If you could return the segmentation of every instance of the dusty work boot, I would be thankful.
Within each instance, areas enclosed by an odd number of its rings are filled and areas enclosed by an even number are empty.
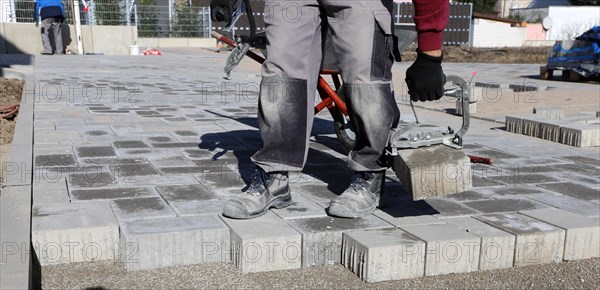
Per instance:
[[[274,172],[268,173],[258,168],[252,177],[252,181],[248,189],[244,192],[228,201],[225,205],[223,211],[223,215],[230,218],[239,219],[246,219],[255,218],[263,215],[271,208],[283,208],[288,206],[292,203],[288,174],[287,172]]]
[[[385,178],[385,171],[379,172],[358,172],[353,176],[352,181],[348,189],[339,196],[331,200],[328,211],[329,215],[346,218],[356,218],[365,217],[372,214],[375,209],[378,205]]]

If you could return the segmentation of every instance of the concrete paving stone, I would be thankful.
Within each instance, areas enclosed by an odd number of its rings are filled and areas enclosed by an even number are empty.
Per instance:
[[[151,163],[156,167],[184,167],[195,166],[195,163],[179,154],[177,155],[168,155],[164,156],[159,154],[158,156],[154,155],[147,156],[147,160]]]
[[[188,136],[193,136],[195,137],[199,135],[197,132],[188,130],[184,130],[180,131],[174,131],[173,133],[179,136],[185,136],[190,137]]]
[[[555,166],[556,169],[561,171],[561,172],[565,173],[569,172],[577,174],[583,174],[592,177],[600,177],[600,174],[599,169],[593,166],[581,164],[560,164]]]
[[[436,224],[440,224],[444,223],[444,221],[434,216],[426,214],[414,208],[405,205],[403,206],[397,206],[390,208],[376,209],[374,213],[375,216],[396,227],[408,225],[417,225]]]
[[[96,165],[100,166],[109,165],[116,165],[137,164],[146,163],[149,161],[142,157],[118,158],[120,157],[113,158],[107,157],[109,158],[98,157],[100,158],[86,158],[82,159],[79,163],[84,166],[92,166]]]
[[[352,230],[359,230],[385,228],[391,228],[391,225],[374,216],[358,219],[345,219],[326,216],[322,217],[295,219],[286,220],[289,224],[302,234],[302,267],[307,267],[337,264],[341,262],[342,233]]]
[[[121,164],[109,166],[109,167],[115,176],[120,182],[129,183],[135,182],[136,177],[140,176],[157,175],[161,174],[152,166],[148,163],[140,163],[136,164]]]
[[[143,141],[135,140],[132,140],[128,141],[114,141],[113,143],[116,149],[117,148],[148,148],[149,146],[145,143]]]
[[[513,266],[514,260],[514,249],[516,240],[515,236],[509,233],[493,227],[471,217],[460,217],[458,218],[449,218],[444,220],[448,223],[458,227],[472,234],[481,238],[481,251],[479,254],[479,270],[483,271],[496,269],[509,268]]]
[[[522,116],[506,116],[505,121],[506,130],[513,133],[522,134],[523,130],[523,126],[522,125],[523,121]]]
[[[59,205],[45,205],[33,208],[31,240],[39,261],[42,266],[54,264],[81,262],[89,262],[101,260],[112,260],[118,258],[119,232],[118,224],[112,212],[108,210],[105,203],[99,202],[95,203],[74,203]]]
[[[34,139],[34,143],[39,144],[79,144],[83,142],[83,140],[79,132],[73,131],[60,131],[61,134],[57,134],[59,131],[54,130],[36,129]]]
[[[238,173],[232,171],[228,172],[218,173],[205,174],[193,175],[199,182],[205,186],[216,196],[220,199],[228,199],[238,194],[241,194],[243,189],[247,188],[247,184]]]
[[[536,209],[541,208],[545,208],[549,206],[527,199],[491,199],[489,200],[485,200],[465,202],[464,204],[481,212],[486,213],[514,212],[524,210]]]
[[[490,189],[493,195],[496,195],[504,197],[523,196],[535,195],[545,193],[547,193],[547,191],[541,189],[535,185],[528,185],[517,185],[508,187],[496,188],[492,188]]]
[[[540,132],[538,137],[542,139],[547,140],[554,142],[560,142],[561,132],[561,127],[570,125],[568,122],[553,120],[546,121],[539,121],[539,128]]]
[[[75,201],[100,200],[112,199],[131,198],[152,196],[156,196],[157,194],[149,188],[141,187],[134,187],[130,188],[111,188],[89,189],[81,189],[71,190],[70,194],[74,202]]]
[[[520,266],[558,262],[562,261],[564,251],[565,231],[559,228],[532,218],[516,213],[504,213],[502,214],[492,214],[477,216],[475,218],[497,228],[510,233],[516,236],[515,255],[514,266]]]
[[[36,180],[32,183],[33,189],[33,194],[32,201],[33,205],[44,204],[50,204],[54,203],[63,204],[70,202],[70,198],[67,187],[66,180],[63,178],[58,178],[53,180],[45,179],[40,179]]]
[[[292,204],[285,208],[281,209],[272,209],[273,212],[284,220],[300,218],[321,217],[328,216],[324,208],[300,194],[292,194]]]
[[[238,269],[243,273],[273,271],[279,270],[296,269],[301,267],[303,253],[302,249],[303,243],[301,234],[272,212],[268,212],[264,216],[249,220],[237,220],[221,217],[230,229],[231,241],[232,260]]]
[[[152,143],[151,146],[157,148],[177,148],[175,149],[184,148],[198,148],[199,144],[199,142],[164,142],[160,143]]]
[[[452,200],[461,202],[470,201],[483,200],[487,200],[491,198],[490,196],[476,191],[464,191],[466,192],[457,193],[446,196],[447,199],[451,199]]]
[[[175,174],[175,175],[184,174],[197,174],[204,173],[205,169],[197,166],[189,166],[185,167],[161,167],[159,168],[160,172],[164,175]]]
[[[55,166],[68,166],[77,164],[74,156],[70,154],[55,154],[51,155],[39,155],[35,156],[34,161],[34,166],[42,166],[46,167]]]
[[[128,271],[205,263],[225,263],[230,261],[230,230],[219,218],[213,215],[205,216],[183,217],[175,217],[145,220],[126,221],[121,224],[120,258]]]
[[[141,158],[155,154],[162,154],[157,151],[157,149],[147,148],[141,148],[139,149],[116,149],[116,152],[119,157],[125,158],[129,157],[130,158]]]
[[[572,124],[567,127],[561,127],[560,132],[560,143],[572,146],[585,148],[586,147],[591,147],[600,146],[600,126],[592,124]]]
[[[184,149],[182,153],[186,158],[193,159],[216,159],[213,157],[218,156],[218,152],[211,151],[204,149]]]
[[[198,201],[214,200],[217,199],[213,194],[208,191],[205,187],[199,184],[194,185],[187,185],[165,186],[157,186],[156,189],[165,200],[170,204],[173,202]]]
[[[456,202],[448,199],[442,198],[429,198],[431,199],[416,201],[407,201],[406,204],[417,209],[426,214],[432,215],[440,217],[447,216],[466,216],[481,213],[476,210],[467,206],[462,203]]]
[[[342,265],[359,276],[362,280],[370,283],[419,277],[424,275],[425,243],[412,235],[398,229],[379,229],[377,230],[351,231],[343,234],[342,251]]]
[[[527,184],[532,184],[547,183],[556,182],[560,181],[555,178],[548,175],[538,174],[530,174],[524,173],[526,174],[517,174],[506,176],[501,176],[493,177],[490,179],[504,183],[508,185]]]
[[[147,138],[150,144],[151,143],[167,142],[171,142],[176,141],[172,138],[167,136],[156,136],[152,137],[149,137]]]
[[[443,196],[472,189],[473,185],[472,180],[471,166],[469,158],[464,152],[446,146],[440,145],[431,147],[403,150],[399,150],[399,156],[393,159],[395,172],[407,191],[412,194],[414,200],[418,200],[438,196]]]
[[[590,201],[591,200],[600,200],[600,188],[590,188],[576,183],[570,182],[562,182],[560,183],[551,183],[538,185],[541,187],[557,192],[577,198]]]
[[[541,128],[540,123],[543,122],[547,122],[548,120],[546,117],[542,116],[532,115],[528,115],[530,116],[524,116],[522,120],[522,134],[528,136],[541,138]]]
[[[76,152],[78,157],[82,158],[89,157],[113,157],[117,156],[113,148],[109,146],[90,146],[88,147],[75,147]]]
[[[146,219],[163,218],[175,216],[175,213],[161,197],[137,197],[139,198],[121,199],[110,200],[111,204],[114,213],[119,221],[123,221],[141,219]]]
[[[312,184],[300,184],[292,188],[292,192],[297,191],[302,193],[309,199],[321,204],[328,204],[332,199],[336,197],[344,191],[343,189],[337,188],[329,184],[319,182]]]
[[[483,147],[483,149],[478,149],[476,152],[478,156],[488,157],[489,158],[493,158],[498,161],[499,160],[504,160],[511,159],[520,158],[520,156],[508,153],[508,152],[486,147]]]
[[[549,119],[559,120],[564,119],[564,109],[559,107],[534,107],[533,109],[533,113],[536,114],[543,116]]]
[[[473,182],[473,187],[476,189],[485,187],[504,186],[506,186],[504,184],[490,179],[492,177],[482,177],[474,175],[472,176]]]
[[[401,226],[400,229],[422,240],[426,243],[425,250],[425,275],[428,276],[445,274],[478,271],[481,244],[481,240],[479,237],[469,233],[464,230],[449,224],[427,224],[429,225],[407,226]]]
[[[463,109],[462,100],[457,100],[455,103],[455,114],[459,116],[462,116],[463,114]],[[475,102],[471,102],[468,104],[469,108],[469,113],[472,114],[476,114],[477,112],[477,103]]]
[[[575,213],[589,217],[595,217],[600,216],[600,208],[597,204],[586,201],[568,196],[562,195],[554,195],[547,194],[543,195],[536,195],[529,197],[533,200]]]
[[[201,200],[179,201],[170,201],[168,202],[171,207],[175,211],[178,216],[186,216],[209,215],[221,215],[224,207],[227,201],[225,200],[214,199],[210,200]]]
[[[539,220],[566,230],[565,249],[563,259],[567,260],[588,259],[600,256],[600,223],[593,219],[589,218],[563,210],[554,208],[542,209],[523,211],[519,213]]]
[[[107,186],[116,183],[116,179],[112,174],[105,172],[90,170],[83,173],[75,173],[68,175],[68,179],[69,188],[99,187]]]
[[[579,163],[592,166],[600,167],[600,159],[596,158],[591,158],[579,156],[560,156],[559,158],[565,159]]]
[[[155,186],[178,185],[183,185],[198,184],[198,180],[191,176],[183,176],[185,175],[177,176],[168,176],[152,175],[147,176],[140,176],[130,177],[125,179],[119,180],[120,185],[125,187],[129,187],[136,186],[136,187],[143,186]]]

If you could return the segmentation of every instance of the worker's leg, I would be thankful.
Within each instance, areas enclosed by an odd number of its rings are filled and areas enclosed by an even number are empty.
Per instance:
[[[55,46],[55,54],[59,54],[60,55],[64,54],[64,50],[62,38],[62,24],[60,19],[54,18],[53,17],[52,28],[54,36]]]
[[[49,35],[52,25],[52,18],[46,18],[41,21],[41,33],[42,41],[44,49],[42,53],[45,54],[51,54],[54,52],[53,51]]]
[[[267,57],[262,69],[262,79],[260,91],[258,120],[263,146],[252,158],[253,162],[267,172],[278,171],[300,171],[305,163],[308,150],[308,140],[311,129],[314,112],[314,100],[317,79],[321,61],[321,23],[318,0],[287,1],[283,0],[267,0],[264,15],[268,42],[267,49]]]
[[[392,91],[391,82],[391,69],[393,62],[392,18],[389,9],[393,1],[371,0],[348,1],[332,0],[324,0],[331,21],[337,57],[344,83],[344,91],[352,124],[356,133],[356,146],[348,155],[348,165],[357,172],[353,178],[348,189],[332,201],[328,210],[329,214],[341,217],[355,218],[370,215],[378,204],[385,177],[386,166],[383,156],[391,134],[391,128],[398,123],[399,113]]]

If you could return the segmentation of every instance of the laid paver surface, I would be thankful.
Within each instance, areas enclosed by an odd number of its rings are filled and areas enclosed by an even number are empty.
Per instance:
[[[120,231],[120,243],[127,242],[128,250],[117,244],[110,250],[122,253],[143,253],[158,249],[170,255],[168,259],[158,254],[135,265],[136,261],[119,255],[93,254],[96,259],[114,259],[125,263],[127,269],[134,269],[182,265],[206,261],[205,257],[219,256],[209,261],[230,262],[248,272],[284,269],[340,263],[344,232],[369,229],[400,228],[432,244],[437,228],[449,228],[461,238],[442,240],[440,246],[465,241],[470,243],[482,237],[466,234],[469,225],[459,226],[460,218],[448,224],[445,219],[473,217],[512,236],[534,242],[536,238],[513,230],[508,224],[495,221],[489,217],[518,215],[521,224],[536,218],[517,213],[546,209],[561,209],[599,226],[600,204],[600,152],[598,147],[581,149],[504,131],[501,124],[474,119],[465,140],[465,153],[495,158],[494,166],[472,165],[474,189],[467,192],[413,202],[392,171],[388,171],[381,209],[363,221],[339,222],[325,215],[329,199],[338,195],[348,186],[352,172],[345,166],[345,158],[336,139],[332,119],[326,111],[315,118],[307,164],[303,172],[290,175],[292,192],[297,200],[288,210],[275,210],[267,216],[269,229],[260,228],[260,223],[228,220],[219,215],[224,202],[239,193],[247,184],[253,169],[250,157],[261,145],[256,119],[259,82],[259,66],[246,59],[232,75],[232,80],[224,80],[222,70],[226,55],[200,50],[192,54],[168,55],[157,57],[120,57],[98,56],[42,57],[36,61],[36,89],[34,132],[34,206],[42,213],[45,206],[72,208],[89,206],[89,202],[107,202],[106,213],[116,218]],[[488,67],[477,74],[486,80],[497,79],[509,84],[516,80],[513,71],[534,69],[532,65],[498,66],[495,71]],[[461,118],[437,111],[416,109],[420,119],[434,124],[460,126]],[[54,223],[44,230],[42,217],[33,216],[37,231],[54,231],[44,236],[43,243],[69,243],[69,231],[59,232]],[[462,65],[446,65],[446,73],[470,77],[468,70]],[[409,107],[399,104],[404,120],[414,120]],[[571,84],[589,94],[590,84]],[[459,271],[477,270],[477,263],[473,262]],[[394,71],[400,72],[406,69],[407,63],[395,65]],[[262,238],[252,235],[266,230],[271,234]],[[90,249],[84,243],[73,246],[75,250]],[[67,224],[73,213],[65,213],[62,224]],[[398,102],[402,104],[402,89],[396,88]],[[321,242],[328,251],[313,250]],[[454,270],[440,269],[428,273],[446,273]],[[428,267],[434,269],[435,260],[427,259]],[[209,219],[212,223],[203,228],[199,223]],[[224,226],[232,231],[227,235],[221,231]],[[81,243],[95,242],[80,238]],[[454,250],[468,249],[462,245]]]

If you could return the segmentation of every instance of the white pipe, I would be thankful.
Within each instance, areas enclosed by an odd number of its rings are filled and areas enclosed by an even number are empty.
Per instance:
[[[79,55],[84,55],[82,38],[81,27],[81,22],[80,15],[79,2],[78,0],[74,0],[73,3],[74,22],[76,29],[77,42],[78,50],[77,50]]]

